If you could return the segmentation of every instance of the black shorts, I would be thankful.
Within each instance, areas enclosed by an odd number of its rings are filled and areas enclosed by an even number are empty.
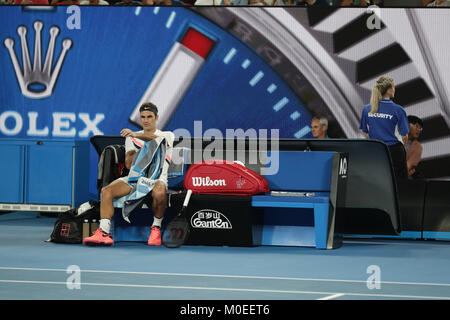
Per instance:
[[[394,172],[397,179],[406,179],[408,178],[408,174],[406,160],[406,152],[404,146],[400,141],[399,143],[398,143],[394,145],[388,146],[389,148],[393,164]]]

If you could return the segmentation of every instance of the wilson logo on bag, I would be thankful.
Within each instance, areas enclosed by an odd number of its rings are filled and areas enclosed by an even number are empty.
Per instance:
[[[192,185],[196,187],[217,186],[226,186],[226,183],[225,179],[218,179],[214,180],[212,179],[208,176],[204,177],[192,177]]]
[[[224,160],[209,160],[192,164],[187,171],[184,181],[184,186],[186,190],[191,190],[195,193],[208,194],[250,195],[269,192],[269,187],[266,179],[253,171],[238,163]]]

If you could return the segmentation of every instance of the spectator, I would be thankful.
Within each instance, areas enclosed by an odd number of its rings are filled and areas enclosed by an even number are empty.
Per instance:
[[[327,132],[328,128],[328,121],[326,118],[322,117],[314,117],[311,122],[311,128],[312,134],[314,138],[321,139],[328,138]]]
[[[141,1],[129,0],[124,0],[114,3],[114,5],[118,5],[121,6],[119,5],[128,6],[137,6],[142,5],[142,3]]]
[[[353,6],[355,6],[366,7],[370,5],[370,1],[368,0],[354,0],[353,2]]]
[[[267,1],[269,0],[196,0],[194,5],[207,5],[224,6],[222,5],[229,6],[238,6],[257,5],[266,5],[261,2]],[[268,1],[272,1],[274,0],[270,0]]]
[[[359,4],[360,0],[342,0],[340,6],[359,6]]]
[[[423,130],[423,123],[421,119],[416,116],[410,115],[408,119],[410,130],[408,137],[409,142],[406,148],[406,153],[407,151],[406,157],[408,173],[408,178],[412,179],[412,178],[417,176],[416,168],[421,160],[422,152],[423,149],[421,144],[418,139]]]
[[[81,0],[80,3],[80,5],[109,5],[109,3],[107,1],[103,0]]]
[[[423,6],[423,0],[384,0],[384,5],[388,7],[418,7]]]
[[[427,7],[450,7],[450,0],[436,0],[432,2],[428,4],[427,3]]]
[[[330,3],[330,1],[326,0],[297,0],[296,2],[297,6],[306,6],[310,7],[323,6],[331,6]]]
[[[274,0],[248,0],[248,5],[255,6],[273,6],[274,4]],[[246,5],[244,4],[238,4],[241,5]],[[228,0],[224,0],[225,2]],[[241,2],[241,0],[238,1]]]
[[[172,5],[172,0],[143,0],[142,3],[142,5]]]
[[[224,4],[223,0],[195,0],[197,1],[193,4],[196,5],[230,5],[228,4]]]
[[[372,5],[383,6],[383,0],[342,0],[340,6],[352,6],[367,7]]]
[[[47,0],[14,0],[14,5],[49,5],[49,1]],[[6,3],[10,4],[12,3],[12,1]]]
[[[79,3],[77,1],[73,0],[48,0],[51,1],[51,5],[68,5],[66,6],[75,5],[79,5]]]
[[[292,6],[294,5],[294,1],[292,0],[274,0],[273,5],[276,6]]]

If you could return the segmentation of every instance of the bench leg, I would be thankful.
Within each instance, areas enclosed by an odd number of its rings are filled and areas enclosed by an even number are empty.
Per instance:
[[[322,203],[314,204],[314,224],[316,248],[323,249],[327,249],[327,243],[328,233],[327,235],[328,227],[329,204]]]

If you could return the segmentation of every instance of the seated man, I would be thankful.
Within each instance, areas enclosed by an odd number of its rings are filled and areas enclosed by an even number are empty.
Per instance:
[[[421,160],[422,152],[422,146],[418,140],[419,137],[423,129],[423,123],[421,119],[416,116],[410,115],[408,119],[410,130],[408,137],[408,144],[406,147],[406,157],[408,173],[408,178],[412,179],[416,172],[416,168]]]
[[[314,117],[311,122],[311,131],[314,138],[321,139],[328,138],[327,134],[328,126],[328,121],[326,118],[322,117]]]
[[[140,108],[140,119],[143,129],[142,131],[134,132],[129,129],[123,129],[120,134],[126,138],[125,147],[125,165],[130,171],[127,177],[122,177],[115,180],[101,190],[100,223],[98,230],[90,237],[84,239],[83,244],[93,246],[111,246],[114,242],[110,230],[111,220],[114,214],[114,199],[126,196],[133,201],[137,198],[132,197],[148,187],[151,193],[154,218],[149,239],[147,245],[161,245],[161,224],[166,207],[167,199],[167,176],[173,148],[174,134],[168,131],[161,131],[156,128],[156,123],[159,117],[157,107],[151,103],[144,103]],[[128,220],[124,205],[124,219]],[[137,200],[141,200],[146,196],[140,195]],[[152,154],[152,148],[157,150]],[[149,159],[147,164],[145,159]]]
[[[428,6],[426,7],[450,7],[450,0],[434,0],[436,1],[432,1],[426,5]]]

